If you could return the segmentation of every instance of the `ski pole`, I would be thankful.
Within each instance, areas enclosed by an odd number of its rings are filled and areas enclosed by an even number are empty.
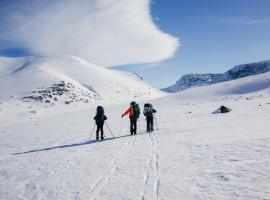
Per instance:
[[[137,119],[138,128],[138,132],[140,132],[140,118]]]
[[[157,120],[154,114],[154,119],[156,124],[157,130],[159,130]]]
[[[105,120],[105,124],[107,127],[112,136],[115,137],[112,132],[108,125],[107,124]]]
[[[89,140],[90,140],[93,134],[94,130],[96,126],[96,124],[95,124],[90,135]]]
[[[123,118],[121,118],[121,123],[120,130],[120,134],[122,134],[122,128]]]

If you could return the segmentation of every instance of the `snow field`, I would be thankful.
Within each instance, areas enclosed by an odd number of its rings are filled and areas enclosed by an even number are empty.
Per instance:
[[[270,100],[269,79],[270,73],[258,75],[224,83],[192,89],[157,99],[149,100],[158,111],[156,118],[159,129],[151,133],[145,133],[146,126],[144,116],[140,117],[138,124],[138,134],[134,136],[129,136],[129,119],[124,117],[121,129],[121,115],[129,106],[129,100],[121,97],[119,102],[113,105],[113,101],[101,102],[108,118],[107,123],[116,137],[112,137],[105,125],[105,141],[95,141],[95,132],[90,141],[89,137],[94,126],[95,104],[73,104],[53,106],[30,102],[22,103],[15,98],[7,100],[1,98],[0,109],[0,199],[16,200],[31,199],[96,199],[100,200],[105,199],[173,199],[198,200],[202,199],[237,200],[263,200],[270,199],[270,139],[269,135],[270,125]],[[223,114],[211,114],[222,105],[232,108],[231,112]],[[144,96],[140,102],[141,110],[145,102]],[[125,104],[120,103],[125,100]]]
[[[270,195],[269,180],[270,151],[269,140],[269,113],[270,109],[269,90],[262,92],[244,95],[236,95],[228,97],[218,97],[210,101],[199,101],[191,103],[171,98],[156,100],[154,105],[158,110],[157,118],[160,131],[155,131],[151,134],[145,133],[145,123],[142,117],[139,122],[140,130],[138,135],[129,137],[129,120],[124,117],[122,130],[120,130],[121,118],[122,113],[128,105],[105,107],[105,112],[109,118],[107,122],[117,138],[112,138],[105,126],[106,140],[101,142],[89,141],[88,138],[93,126],[94,109],[71,112],[1,127],[1,155],[0,159],[1,171],[1,196],[5,199],[180,199],[268,199]],[[221,103],[230,107],[234,111],[224,114],[211,114]]]

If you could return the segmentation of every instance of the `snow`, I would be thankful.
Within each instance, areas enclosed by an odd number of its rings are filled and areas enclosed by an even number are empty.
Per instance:
[[[51,113],[54,114],[56,109],[63,112],[67,112],[67,106],[64,104],[69,104],[69,110],[79,109],[91,107],[94,107],[100,104],[113,105],[120,104],[134,100],[138,101],[141,100],[155,98],[164,96],[166,94],[159,90],[148,85],[136,75],[106,68],[92,64],[79,58],[72,56],[32,56],[34,57],[16,58],[10,58],[0,57],[0,101],[5,105],[0,115],[4,115],[3,123],[13,123],[13,118],[12,114],[16,109],[21,114],[17,116],[20,120],[24,120],[29,115],[35,118]]]
[[[270,61],[266,59],[266,61],[257,62],[239,65],[234,66],[233,68],[224,73],[218,74],[188,74],[184,75],[173,85],[163,89],[162,90],[166,92],[173,93],[181,91],[187,89],[195,87],[203,86],[208,85],[219,83],[221,82],[233,80],[245,77],[263,73],[270,71]]]
[[[145,98],[162,96],[161,92],[147,85],[136,76],[128,73],[107,69],[87,62],[79,58],[72,56],[38,56],[33,57],[28,57],[20,59],[16,58],[0,58],[1,94],[0,98],[4,98],[9,99],[11,95],[31,94],[31,91],[35,91],[39,87],[48,87],[55,83],[62,81],[71,82],[71,83],[80,87],[84,90],[91,88],[98,92],[102,99],[107,103],[111,102],[115,104],[115,96],[118,95],[117,101],[126,101],[132,98]]]
[[[235,80],[191,89],[150,100],[158,112],[156,116],[159,129],[149,134],[145,132],[145,118],[141,116],[138,124],[139,130],[136,136],[129,136],[129,119],[120,117],[128,106],[129,102],[115,104],[104,101],[105,111],[108,118],[107,123],[113,131],[114,138],[105,126],[105,133],[106,139],[100,142],[94,141],[94,136],[88,140],[94,124],[95,107],[90,104],[77,104],[76,108],[72,104],[50,107],[34,106],[32,102],[26,103],[33,108],[27,109],[22,103],[18,106],[7,101],[1,100],[0,109],[0,193],[1,199],[124,199],[184,199],[188,200],[207,199],[241,199],[245,200],[264,199],[270,199],[270,139],[269,135],[270,123],[270,73],[266,73]],[[222,105],[232,108],[231,112],[222,114],[210,114]],[[148,100],[144,99],[139,102],[141,107]],[[66,70],[65,75],[72,76]],[[4,112],[9,109],[9,116]],[[37,114],[28,113],[35,110]],[[96,89],[101,93],[102,89]]]

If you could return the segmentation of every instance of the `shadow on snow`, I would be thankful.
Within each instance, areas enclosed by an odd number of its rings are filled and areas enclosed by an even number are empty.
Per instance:
[[[124,136],[119,136],[106,138],[103,140],[92,140],[84,142],[79,143],[69,144],[57,146],[45,148],[39,149],[35,149],[23,152],[18,152],[11,155],[16,155],[32,153],[45,151],[49,151],[51,150],[67,148],[76,147],[80,146],[93,144],[103,142],[112,140],[119,139],[131,136],[132,135],[122,135]],[[137,133],[137,135],[144,134],[146,133]]]

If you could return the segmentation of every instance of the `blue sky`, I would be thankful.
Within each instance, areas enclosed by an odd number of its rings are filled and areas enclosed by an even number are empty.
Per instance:
[[[148,83],[160,88],[173,84],[182,75],[188,73],[224,72],[234,65],[244,63],[270,59],[270,0],[156,0],[152,6],[152,16],[156,18],[155,23],[159,26],[161,30],[179,38],[181,45],[176,54],[175,57],[154,65],[142,65],[139,69],[136,65],[121,67],[123,69],[141,74]]]
[[[269,11],[270,5],[270,0],[154,0],[152,6],[151,13],[155,23],[162,31],[180,39],[180,46],[174,57],[158,63],[120,66],[114,68],[137,73],[143,77],[146,82],[156,87],[160,88],[168,86],[172,84],[184,74],[189,73],[210,73],[223,72],[235,65],[244,63],[270,59],[270,15]],[[17,48],[9,48],[0,50],[0,55],[9,56],[21,56],[30,55],[33,53],[25,49],[16,47]],[[47,30],[49,26],[44,25],[43,29],[35,35],[31,35],[32,38],[41,34]],[[41,46],[51,41],[56,38],[48,38]],[[144,48],[137,49],[138,54],[144,51]],[[118,20],[123,20],[121,15]],[[52,10],[49,6],[47,10]],[[134,42],[139,43],[139,39]],[[126,52],[120,49],[122,53]],[[166,54],[161,52],[162,56]],[[37,47],[41,47],[38,43]],[[80,11],[85,11],[80,8]],[[73,11],[73,4],[71,7]],[[58,11],[57,14],[62,13]],[[117,61],[119,64],[119,57]]]

